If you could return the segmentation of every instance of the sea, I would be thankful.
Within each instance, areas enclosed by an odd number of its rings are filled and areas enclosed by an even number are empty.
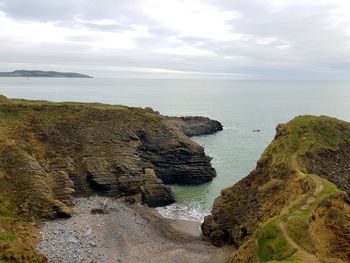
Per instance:
[[[10,98],[20,98],[59,101],[97,102],[142,107],[151,107],[165,115],[178,116],[206,116],[219,121],[223,124],[224,130],[213,135],[194,137],[195,141],[204,147],[206,154],[212,157],[212,164],[218,175],[212,182],[197,186],[171,186],[177,202],[169,206],[157,209],[164,217],[188,220],[201,221],[205,215],[209,214],[214,200],[219,196],[221,190],[232,185],[247,175],[255,168],[256,162],[268,144],[272,141],[277,124],[286,122],[299,115],[326,115],[350,121],[350,81],[309,81],[227,80],[151,79],[115,79],[111,78],[77,79],[35,78],[0,78],[0,93]]]

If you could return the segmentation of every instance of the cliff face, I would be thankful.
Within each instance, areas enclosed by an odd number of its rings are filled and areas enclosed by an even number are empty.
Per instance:
[[[223,127],[221,123],[217,121],[209,119],[209,118],[198,116],[192,117],[194,116],[187,116],[185,117],[167,117],[167,118],[173,125],[177,127],[186,135],[190,137],[194,136],[203,135],[208,135],[223,130]]]
[[[278,126],[276,137],[262,155],[255,169],[249,175],[233,186],[222,191],[221,196],[215,200],[211,215],[206,217],[202,226],[203,234],[216,245],[231,243],[237,245],[237,251],[227,260],[230,262],[350,262],[350,223],[349,190],[350,174],[349,170],[350,160],[348,156],[350,144],[350,124],[342,121],[327,117],[300,116],[286,124]]]
[[[51,201],[56,202],[56,209],[49,206],[44,210],[40,207],[35,208],[42,213],[64,213],[67,206],[71,205],[71,198],[73,192],[78,195],[87,195],[97,192],[104,195],[117,196],[129,195],[139,193],[152,193],[159,202],[146,198],[153,205],[165,205],[174,201],[170,189],[163,184],[200,184],[211,180],[215,175],[215,171],[211,166],[209,158],[205,155],[202,147],[192,141],[164,118],[158,115],[147,112],[141,109],[118,106],[90,105],[77,105],[39,104],[25,103],[6,103],[0,104],[0,112],[3,116],[2,140],[0,153],[2,166],[6,175],[5,180],[21,193],[36,191],[38,195],[45,195]],[[23,206],[30,206],[30,199],[38,197],[30,195],[23,200]],[[23,180],[16,180],[20,172]],[[35,203],[41,207],[44,204]]]
[[[34,101],[10,100],[1,96],[0,101],[0,202],[0,260],[15,261],[17,256],[26,259],[19,262],[45,262],[45,258],[38,254],[30,244],[35,239],[29,225],[20,221],[24,217],[27,221],[35,220],[30,216],[50,218],[61,216],[70,216],[74,195],[85,195],[98,194],[118,197],[140,193],[144,202],[152,207],[170,204],[175,201],[171,189],[165,184],[200,184],[211,180],[217,175],[202,147],[192,141],[164,117],[142,109],[98,104],[54,103]],[[19,228],[26,229],[23,235]],[[4,225],[3,220],[10,223]],[[21,249],[24,245],[27,249]]]

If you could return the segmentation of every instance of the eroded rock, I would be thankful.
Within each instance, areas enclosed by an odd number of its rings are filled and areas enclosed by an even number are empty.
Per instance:
[[[207,135],[215,133],[224,129],[221,123],[215,120],[209,119],[210,118],[196,116],[196,117],[191,116],[187,116],[185,117],[167,117],[167,119],[184,133],[188,136],[192,137],[193,136]]]
[[[150,109],[132,108],[121,106],[78,104],[72,105],[49,103],[35,103],[29,104],[11,103],[4,101],[0,106],[0,111],[5,114],[20,116],[19,124],[8,130],[4,129],[1,135],[7,141],[0,146],[0,164],[4,169],[4,176],[0,180],[5,180],[8,190],[13,192],[16,202],[22,205],[22,212],[33,213],[42,217],[51,218],[58,216],[69,216],[73,205],[72,196],[87,196],[97,193],[101,195],[117,197],[142,194],[145,203],[151,206],[166,205],[175,201],[170,188],[164,184],[199,184],[212,180],[216,174],[210,163],[210,158],[206,156],[202,147],[192,141],[164,117]],[[21,180],[16,179],[21,174]]]
[[[231,187],[222,190],[221,194],[215,201],[210,215],[205,218],[201,227],[204,236],[215,245],[233,244],[238,248],[226,262],[230,263],[283,262],[287,259],[299,263],[298,258],[305,262],[349,262],[350,258],[349,250],[350,239],[349,230],[350,223],[349,188],[349,174],[350,160],[348,156],[350,145],[350,124],[336,119],[323,116],[300,116],[285,124],[279,124],[276,129],[276,137],[263,153],[254,170],[247,176]]]

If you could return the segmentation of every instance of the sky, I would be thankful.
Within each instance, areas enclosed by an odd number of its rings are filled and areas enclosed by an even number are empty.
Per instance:
[[[0,0],[0,71],[11,71],[17,69],[35,69],[85,73],[97,77],[134,78],[257,79],[350,79],[350,0],[235,0],[135,0],[131,1],[111,0],[61,0],[57,1],[39,0]]]

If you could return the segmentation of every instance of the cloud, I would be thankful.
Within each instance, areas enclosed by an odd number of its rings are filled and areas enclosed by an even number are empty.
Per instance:
[[[240,1],[224,0],[220,1],[208,0],[140,0],[131,1],[109,0],[62,0],[58,1],[36,0],[0,0],[0,55],[2,59],[0,70],[6,70],[18,68],[46,68],[78,71],[85,68],[91,75],[104,76],[161,76],[207,77],[278,78],[349,78],[350,62],[350,3],[342,0],[250,0]]]
[[[178,34],[179,37],[194,37],[219,41],[227,41],[240,38],[242,34],[235,33],[231,22],[241,16],[237,11],[227,11],[221,10],[215,6],[192,0],[182,1],[175,0],[161,1],[153,0],[155,1],[147,1],[147,4],[142,3],[139,7],[145,14],[155,21],[159,22],[159,26]]]
[[[169,48],[158,49],[157,51],[161,53],[168,54],[174,56],[188,56],[192,57],[201,56],[215,56],[215,54],[214,52],[193,47],[188,45],[189,46],[180,46]]]
[[[99,20],[87,20],[75,19],[76,23],[73,27],[65,27],[53,22],[17,21],[7,17],[3,12],[0,12],[0,24],[2,29],[0,32],[0,37],[4,39],[9,39],[18,43],[33,45],[38,44],[46,44],[51,43],[55,45],[59,44],[63,47],[69,45],[75,45],[87,50],[131,49],[135,48],[135,38],[148,38],[153,36],[146,25],[131,25],[126,29],[120,30],[117,32],[111,32],[97,29],[88,25],[110,26],[115,25],[119,26],[119,23],[112,20],[103,19]]]

